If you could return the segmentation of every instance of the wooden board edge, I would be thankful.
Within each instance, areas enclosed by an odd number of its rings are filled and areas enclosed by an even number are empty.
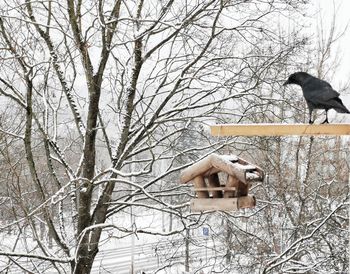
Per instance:
[[[190,202],[191,212],[215,211],[235,211],[242,208],[253,208],[256,204],[256,200],[254,196],[250,195],[246,196],[232,198],[200,198],[192,199]]]
[[[335,136],[346,135],[350,135],[350,124],[284,124],[219,124],[210,126],[212,136],[295,136],[313,136],[322,135],[326,136],[330,135]]]

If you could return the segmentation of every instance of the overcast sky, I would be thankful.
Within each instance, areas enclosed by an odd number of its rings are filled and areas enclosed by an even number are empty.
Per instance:
[[[313,8],[320,9],[321,15],[326,27],[330,27],[334,11],[336,12],[336,25],[337,33],[344,31],[346,27],[350,24],[350,0],[313,0]],[[341,56],[340,62],[340,66],[336,74],[340,76],[333,80],[335,80],[338,84],[346,82],[344,81],[349,81],[350,75],[350,27],[349,25],[345,32],[343,37],[337,42],[337,47]],[[320,19],[319,14],[315,14],[315,15],[312,19],[315,30]],[[347,92],[350,93],[350,91]]]

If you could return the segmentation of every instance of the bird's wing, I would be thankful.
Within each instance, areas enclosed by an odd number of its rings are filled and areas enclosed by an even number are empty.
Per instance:
[[[302,87],[304,96],[307,101],[311,101],[315,103],[322,103],[327,101],[333,98],[337,98],[340,94],[332,88],[332,86],[328,83],[322,80],[316,79],[312,79],[311,81],[307,81]]]

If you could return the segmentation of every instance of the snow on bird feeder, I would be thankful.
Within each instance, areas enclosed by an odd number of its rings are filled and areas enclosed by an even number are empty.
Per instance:
[[[180,180],[182,184],[193,182],[196,198],[191,200],[191,211],[219,210],[224,211],[230,211],[242,208],[251,208],[256,205],[254,196],[247,195],[252,182],[262,181],[264,176],[263,170],[257,166],[250,163],[234,155],[224,155],[212,154],[184,169],[181,173]],[[226,178],[226,182],[222,182],[224,177]]]

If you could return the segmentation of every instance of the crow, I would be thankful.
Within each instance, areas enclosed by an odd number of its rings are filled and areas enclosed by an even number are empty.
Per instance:
[[[339,113],[350,113],[350,112],[344,105],[339,97],[340,94],[332,88],[332,86],[327,82],[323,80],[317,78],[305,72],[297,72],[290,75],[287,81],[284,82],[283,86],[290,84],[295,84],[301,86],[303,93],[305,99],[308,106],[309,112],[309,124],[313,123],[311,116],[314,109],[324,109],[326,112],[326,119],[321,124],[328,123],[328,117],[327,113],[329,109],[333,109]]]

